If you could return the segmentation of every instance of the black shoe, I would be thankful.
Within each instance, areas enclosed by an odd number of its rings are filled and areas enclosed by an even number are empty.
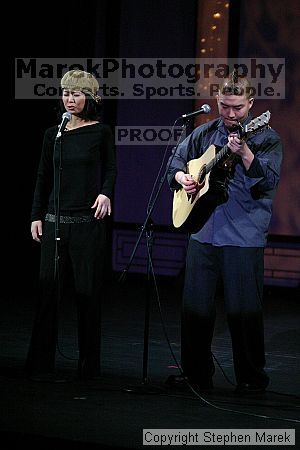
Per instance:
[[[62,377],[58,377],[58,376],[52,373],[37,373],[39,374],[34,374],[29,376],[28,379],[31,381],[43,383],[64,383],[68,381],[66,379]]]
[[[176,388],[188,388],[189,383],[196,391],[209,391],[213,388],[213,384],[212,379],[204,380],[190,380],[189,378],[182,375],[170,375],[166,381],[166,384],[171,387]]]
[[[266,385],[261,385],[243,382],[238,384],[235,389],[235,393],[239,395],[255,394],[264,393],[266,389]]]

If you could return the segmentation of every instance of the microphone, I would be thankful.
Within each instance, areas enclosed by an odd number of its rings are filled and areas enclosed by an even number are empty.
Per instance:
[[[180,117],[183,119],[188,119],[192,117],[196,116],[200,114],[207,114],[211,111],[211,107],[207,104],[205,104],[201,106],[201,108],[193,112],[186,114],[184,114]]]
[[[65,112],[62,116],[62,120],[60,125],[59,126],[58,133],[57,131],[56,139],[60,138],[62,134],[64,131],[66,124],[71,120],[72,114],[69,112]]]

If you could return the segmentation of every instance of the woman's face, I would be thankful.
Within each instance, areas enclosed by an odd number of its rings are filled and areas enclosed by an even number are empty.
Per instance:
[[[75,115],[81,113],[85,105],[86,99],[86,97],[84,93],[80,91],[73,91],[66,89],[63,90],[62,98],[64,106],[66,110],[67,111]]]

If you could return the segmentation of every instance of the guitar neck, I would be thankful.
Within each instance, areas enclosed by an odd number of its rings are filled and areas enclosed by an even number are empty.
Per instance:
[[[224,157],[229,155],[230,154],[230,150],[226,144],[216,155],[206,166],[205,170],[206,172],[206,174],[210,172],[214,166],[220,162]]]
[[[238,136],[244,141],[246,141],[253,135],[264,130],[265,128],[269,128],[270,113],[271,112],[267,111],[258,117],[254,119],[244,128],[239,124],[238,132]],[[210,162],[206,164],[205,169],[205,173],[208,174],[216,164],[217,164],[224,158],[228,156],[231,152],[226,143]]]

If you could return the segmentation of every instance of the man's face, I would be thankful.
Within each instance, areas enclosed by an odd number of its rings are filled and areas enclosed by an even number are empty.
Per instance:
[[[218,110],[220,115],[223,120],[224,124],[229,130],[233,130],[236,128],[237,122],[242,122],[246,119],[251,108],[253,104],[253,98],[248,99],[246,96],[229,95],[225,95],[219,94],[217,97]]]

